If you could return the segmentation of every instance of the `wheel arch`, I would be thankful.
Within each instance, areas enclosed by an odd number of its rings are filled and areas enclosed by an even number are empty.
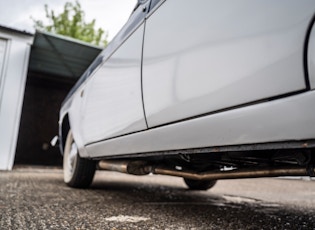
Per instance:
[[[61,121],[61,122],[59,126],[59,146],[61,154],[63,155],[64,151],[64,149],[66,141],[67,135],[70,129],[70,125],[68,113],[66,114],[65,114]]]
[[[305,67],[306,83],[310,89],[315,89],[315,53],[314,55],[315,49],[315,13],[309,25],[306,36],[304,51],[304,61]]]

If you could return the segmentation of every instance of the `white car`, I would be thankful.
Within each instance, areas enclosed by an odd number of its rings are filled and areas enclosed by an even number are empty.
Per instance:
[[[61,152],[64,156],[64,180],[70,187],[88,187],[92,181],[96,169],[113,170],[136,175],[161,174],[183,177],[189,189],[209,189],[219,179],[306,175],[314,176],[315,149],[315,0],[237,0],[233,1],[209,0],[139,0],[127,23],[108,46],[96,59],[86,71],[64,101],[60,113],[60,131],[59,136]]]

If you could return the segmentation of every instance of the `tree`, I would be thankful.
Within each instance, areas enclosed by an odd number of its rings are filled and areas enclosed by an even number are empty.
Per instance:
[[[75,3],[67,2],[65,3],[63,12],[56,16],[54,11],[48,9],[48,5],[45,5],[46,18],[49,20],[49,24],[45,25],[42,20],[34,20],[34,26],[37,30],[50,32],[67,36],[74,38],[96,45],[106,46],[108,33],[101,28],[95,29],[95,18],[90,22],[85,22],[85,14],[81,7],[80,3],[76,0]]]

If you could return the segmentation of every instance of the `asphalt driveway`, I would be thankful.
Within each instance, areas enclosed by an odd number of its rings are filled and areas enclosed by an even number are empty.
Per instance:
[[[315,182],[304,180],[272,179],[232,180],[221,181],[211,190],[204,192],[193,192],[186,189],[181,179],[164,176],[149,176],[139,177],[103,171],[98,173],[90,189],[83,190],[67,188],[63,183],[61,169],[55,168],[22,167],[9,172],[0,172],[0,229],[110,229],[114,230],[129,229],[265,229],[315,229]]]

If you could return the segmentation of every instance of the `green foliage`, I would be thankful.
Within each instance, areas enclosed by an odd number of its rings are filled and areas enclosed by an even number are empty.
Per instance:
[[[70,2],[66,2],[64,6],[64,11],[57,16],[53,10],[49,10],[47,5],[45,5],[46,18],[49,20],[49,24],[45,25],[42,20],[34,20],[33,18],[35,28],[38,30],[45,31],[75,38],[95,45],[106,46],[108,33],[101,28],[95,29],[95,19],[90,22],[85,22],[85,16],[84,12],[81,8],[81,6],[77,0],[74,4]]]

